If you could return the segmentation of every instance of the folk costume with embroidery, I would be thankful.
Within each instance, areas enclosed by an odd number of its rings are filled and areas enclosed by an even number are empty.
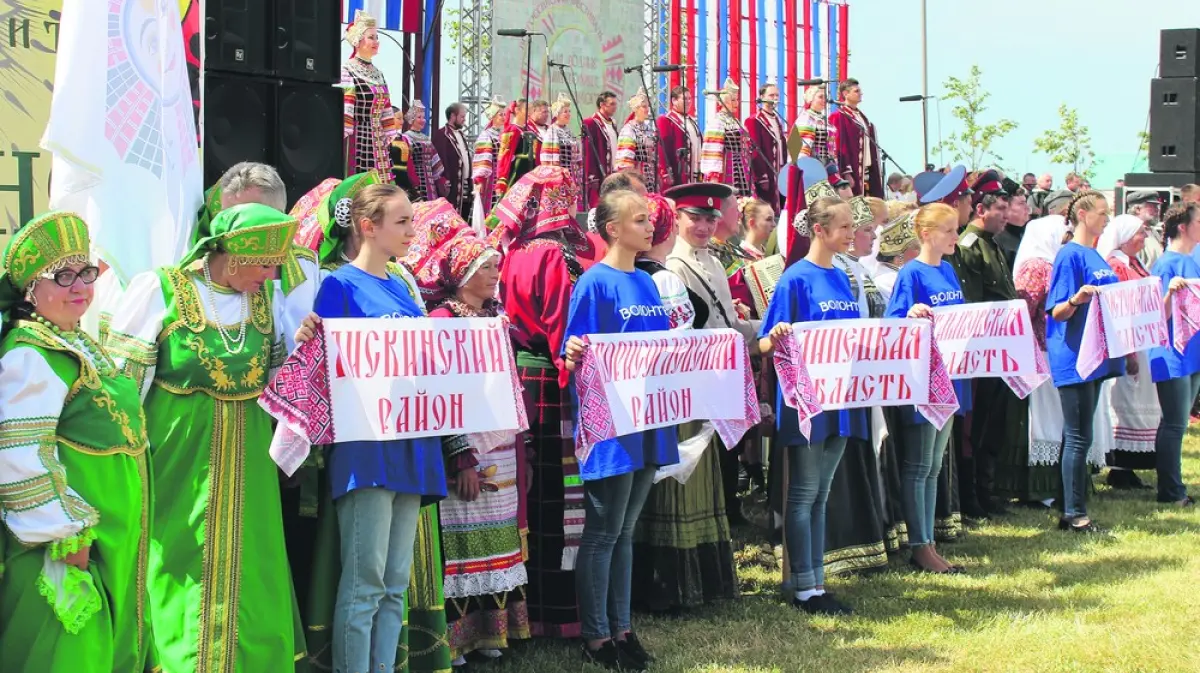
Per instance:
[[[708,126],[705,130],[700,169],[704,182],[727,184],[734,188],[734,195],[740,197],[756,196],[750,168],[754,152],[749,136],[739,120],[720,101],[716,115],[712,116]],[[721,92],[722,96],[738,93],[738,87],[728,78]]]
[[[476,207],[481,209],[484,214],[489,213],[503,193],[495,189],[499,174],[497,170],[498,157],[501,144],[501,136],[504,129],[504,120],[502,116],[505,110],[505,103],[498,99],[494,99],[484,108],[483,115],[489,122],[488,126],[481,131],[475,143],[471,169],[471,175],[478,201]]]
[[[689,115],[686,117],[674,110],[657,118],[660,147],[660,160],[663,166],[664,179],[662,189],[700,181],[700,162],[702,153],[703,135],[695,117]]]
[[[529,525],[527,575],[530,624],[532,635],[561,638],[579,637],[580,627],[573,571],[583,527],[583,485],[575,455],[573,419],[570,397],[564,389],[568,380],[561,354],[572,288],[583,271],[575,250],[586,240],[573,215],[579,194],[569,172],[560,167],[540,166],[522,178],[494,209],[489,242],[503,253],[499,296],[511,322],[519,376],[524,386],[530,417],[528,449],[532,453],[533,477],[528,496]]]
[[[637,121],[634,111],[622,127],[618,137],[615,154],[615,170],[636,170],[643,178],[648,193],[659,193],[661,181],[661,168],[657,152],[656,129],[652,120]],[[648,106],[648,99],[644,91],[640,91],[628,102],[633,111],[642,106]]]
[[[391,150],[392,168],[396,183],[404,188],[413,202],[430,201],[440,197],[438,191],[443,175],[443,164],[438,152],[429,136],[423,132],[410,129],[396,136],[392,143]],[[406,122],[412,123],[425,108],[421,101],[414,101],[410,109],[405,116]]]
[[[71,264],[88,262],[90,243],[86,224],[75,214],[54,211],[31,220],[9,241],[3,256],[4,272],[0,277],[0,311],[6,316],[0,350],[0,516],[5,524],[0,534],[0,670],[102,673],[143,670],[150,644],[147,586],[151,489],[147,461],[148,440],[136,381],[119,370],[105,350],[81,329],[66,331],[38,315],[31,301],[33,284]],[[89,547],[89,563],[86,572],[64,562],[67,556]]]
[[[462,500],[454,487],[439,505],[441,546],[444,556],[444,582],[451,654],[456,660],[472,651],[506,649],[510,640],[531,638],[525,595],[527,579],[524,548],[525,514],[523,485],[528,478],[523,439],[483,452],[467,435],[444,439],[456,450],[446,472],[451,479],[467,470],[478,471],[481,492],[474,501]],[[417,232],[405,263],[412,267],[423,295],[434,308],[429,316],[451,318],[498,317],[504,313],[498,302],[490,299],[479,309],[460,300],[456,294],[487,261],[499,256],[498,251],[474,233],[447,202],[440,201],[417,206],[413,218]]]
[[[219,250],[225,252],[230,265],[281,265],[288,257],[297,225],[295,219],[260,204],[245,204],[222,211],[212,222],[211,235],[197,243],[179,265],[136,276],[114,310],[106,345],[118,367],[138,380],[146,413],[153,481],[158,497],[151,526],[148,579],[155,650],[151,659],[165,671],[290,670],[306,650],[292,628],[297,622],[282,526],[278,471],[267,451],[272,437],[270,418],[255,402],[285,354],[272,280],[250,295],[213,284],[208,269],[207,254]]]
[[[582,183],[583,155],[580,138],[575,136],[568,125],[555,122],[548,126],[543,135],[539,160],[540,165],[561,167],[568,170],[577,185]],[[551,106],[551,117],[556,120],[561,112],[570,106],[570,99],[563,93]],[[578,206],[580,210],[585,208],[581,197]]]
[[[399,132],[400,126],[393,111],[389,90],[383,73],[370,61],[354,54],[343,65],[341,79],[344,113],[344,135],[348,150],[347,175],[375,170],[390,180],[392,164],[388,151],[393,139]],[[378,24],[374,18],[359,9],[345,36],[351,46],[357,48],[367,31]]]

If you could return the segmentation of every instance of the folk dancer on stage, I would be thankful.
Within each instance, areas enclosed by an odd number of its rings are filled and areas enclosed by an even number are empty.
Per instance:
[[[712,601],[736,598],[738,594],[729,523],[726,514],[722,477],[720,442],[708,438],[710,430],[701,421],[679,426],[678,436],[681,447],[699,444],[695,467],[685,484],[671,478],[661,480],[652,487],[635,531],[633,583],[638,604],[655,611],[666,611],[697,607]],[[636,267],[650,274],[658,290],[673,330],[700,329],[708,326],[708,305],[704,299],[686,286],[679,276],[664,265],[677,239],[679,215],[666,197],[651,194],[648,198],[650,217],[654,230],[651,249],[640,256]],[[694,209],[697,205],[708,214],[714,213],[707,206],[707,198],[698,203],[694,195],[676,200],[676,205]],[[729,189],[718,185],[692,185],[726,194]],[[690,188],[685,186],[669,191],[673,198]]]
[[[440,181],[439,193],[447,194],[446,198],[461,216],[469,219],[471,215],[472,182],[471,177],[471,148],[463,132],[466,122],[467,108],[461,103],[455,102],[446,109],[446,123],[433,134],[432,143],[442,163],[443,171]]]
[[[533,169],[536,164],[541,139],[529,130],[526,100],[511,103],[505,114],[503,128],[496,157],[496,179],[494,191],[500,198],[524,175]]]
[[[815,157],[825,165],[837,164],[839,144],[837,127],[830,123],[826,90],[823,86],[810,86],[805,88],[803,107],[796,119],[791,134],[795,139],[789,145],[798,143],[798,157]]]
[[[619,134],[615,154],[616,170],[633,170],[639,172],[643,178],[647,191],[651,193],[658,193],[660,188],[660,174],[661,168],[656,146],[656,130],[651,118],[650,104],[646,93],[643,88],[628,102],[631,112]]]
[[[982,378],[974,381],[974,409],[969,418],[969,433],[960,444],[959,466],[960,492],[963,515],[976,519],[1005,514],[1007,509],[991,495],[998,454],[1011,445],[1025,441],[1028,431],[1022,422],[1027,416],[1026,402],[1017,397],[1001,378]],[[994,240],[1006,225],[1008,200],[996,171],[988,170],[974,177],[971,186],[974,217],[960,236],[957,251],[948,260],[955,269],[967,303],[1009,301],[1018,298],[1010,269],[1003,253]],[[926,202],[937,200],[951,201],[952,195],[943,196],[937,188],[921,198]],[[962,170],[956,170],[942,179],[946,183],[954,182]]]
[[[146,427],[138,380],[119,370],[109,353],[79,327],[80,320],[93,299],[93,285],[101,272],[89,260],[91,246],[86,223],[70,212],[44,213],[23,226],[5,247],[0,285],[3,339],[0,343],[0,504],[5,528],[0,533],[0,667],[4,671],[111,673],[143,671],[151,643],[147,586],[152,505]]]
[[[560,93],[557,99],[550,107],[552,121],[544,133],[541,148],[540,165],[544,165],[561,167],[569,171],[575,184],[582,184],[583,154],[579,138],[574,135],[570,128],[572,112],[570,98],[564,93]],[[584,209],[581,199],[578,208]]]
[[[498,177],[497,168],[497,159],[501,144],[501,135],[505,127],[505,114],[506,104],[500,99],[495,98],[484,107],[483,116],[488,125],[481,131],[474,147],[471,172],[477,209],[485,214],[489,213],[502,194],[495,189]]]
[[[255,401],[286,354],[271,276],[289,257],[297,220],[266,205],[244,204],[221,211],[212,222],[209,236],[199,241],[178,265],[135,276],[122,297],[113,297],[113,316],[106,342],[117,366],[135,376],[143,396],[156,493],[171,495],[157,500],[150,531],[148,583],[154,632],[152,663],[167,671],[200,670],[291,670],[305,652],[303,639],[295,634],[294,598],[285,545],[276,465],[268,453],[272,433],[270,419]]]
[[[379,39],[376,19],[360,10],[355,13],[354,22],[347,28],[346,39],[353,49],[350,59],[343,65],[341,83],[344,107],[344,135],[347,148],[346,175],[374,170],[391,180],[391,164],[389,148],[393,139],[400,131],[400,121],[394,113],[388,87],[383,74],[372,62],[379,50]]]
[[[532,162],[530,169],[540,164],[540,158],[542,151],[543,138],[551,122],[550,103],[542,98],[530,102],[530,112],[527,116],[526,133],[530,136],[533,143]]]
[[[588,208],[595,208],[599,198],[600,187],[606,177],[616,170],[616,158],[615,154],[618,140],[618,130],[613,119],[617,106],[616,94],[610,91],[603,91],[596,99],[597,113],[582,122],[582,131],[585,137],[582,143],[584,158],[584,183],[580,186],[585,194]]]
[[[839,83],[837,91],[842,104],[829,117],[830,124],[837,129],[837,164],[844,176],[849,180],[854,195],[867,195],[885,199],[883,180],[884,167],[881,159],[874,126],[858,107],[863,97],[861,86],[856,79],[850,78]]]
[[[524,485],[528,479],[524,442],[516,443],[513,436],[502,447],[480,446],[473,437],[459,436],[443,439],[453,457],[445,469],[451,485],[446,499],[439,504],[441,545],[444,558],[444,588],[452,663],[455,667],[466,664],[465,655],[475,651],[489,658],[498,658],[511,641],[531,637],[525,595],[527,577],[522,530],[526,530]],[[404,263],[411,267],[427,303],[435,307],[428,314],[435,318],[495,318],[504,314],[495,298],[499,277],[500,253],[477,235],[447,202],[440,200],[414,206],[415,235]]]
[[[671,91],[670,109],[667,114],[660,116],[657,120],[660,148],[660,160],[664,168],[664,182],[662,186],[664,190],[670,187],[700,181],[700,162],[702,151],[703,135],[695,117],[691,113],[691,95],[686,86],[678,86]]]
[[[704,135],[700,170],[705,182],[726,184],[732,186],[736,197],[754,196],[754,186],[751,174],[751,163],[754,153],[749,136],[739,120],[734,116],[739,108],[739,88],[733,80],[727,78],[719,96],[716,114],[712,116]]]
[[[411,106],[404,116],[407,129],[392,142],[391,156],[393,167],[394,182],[402,187],[413,202],[430,201],[440,197],[439,186],[442,180],[443,164],[438,152],[428,135],[424,133],[426,121],[426,108],[420,100],[414,100]]]
[[[778,86],[767,83],[759,88],[759,106],[745,122],[745,127],[751,142],[757,149],[752,158],[752,169],[755,193],[758,198],[770,204],[777,212],[780,206],[780,198],[778,176],[787,159],[787,134],[777,111],[779,96]]]
[[[571,291],[583,271],[575,251],[586,239],[575,218],[578,199],[577,189],[567,169],[542,165],[524,177],[493,210],[494,227],[490,239],[502,253],[500,296],[512,324],[519,376],[525,388],[530,417],[528,446],[534,461],[528,499],[529,524],[528,599],[531,633],[544,637],[577,638],[581,633],[574,573],[583,527],[584,493],[575,453],[572,405],[566,386],[569,381],[562,356]]]

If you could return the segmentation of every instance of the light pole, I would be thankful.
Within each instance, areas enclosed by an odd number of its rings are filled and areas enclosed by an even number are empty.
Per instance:
[[[927,30],[927,0],[921,0],[921,39],[922,61],[922,101],[923,139],[923,151],[924,159],[922,170],[929,165],[928,132],[928,101],[929,97],[928,88]]]

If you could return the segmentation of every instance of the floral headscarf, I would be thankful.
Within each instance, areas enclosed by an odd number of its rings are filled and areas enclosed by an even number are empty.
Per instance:
[[[511,247],[552,232],[561,231],[575,242],[583,242],[584,235],[571,211],[578,197],[578,188],[569,170],[561,167],[541,165],[523,176],[504,196],[496,205],[487,223],[492,230],[488,241],[497,248],[505,252]]]
[[[654,227],[652,245],[656,246],[666,241],[676,226],[676,211],[674,203],[669,199],[658,194],[650,194],[647,196],[649,219]]]
[[[486,260],[500,253],[475,233],[452,205],[443,198],[413,205],[413,222],[416,233],[403,262],[413,273],[426,304],[435,304],[453,295],[456,290],[468,281]]]

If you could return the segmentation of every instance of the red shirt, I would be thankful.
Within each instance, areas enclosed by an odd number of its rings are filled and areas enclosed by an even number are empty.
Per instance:
[[[510,250],[503,261],[500,286],[501,302],[513,326],[513,337],[517,347],[549,358],[559,370],[560,385],[565,387],[568,377],[561,354],[569,310],[571,292],[574,282],[560,243],[549,239],[536,239],[521,247]]]

